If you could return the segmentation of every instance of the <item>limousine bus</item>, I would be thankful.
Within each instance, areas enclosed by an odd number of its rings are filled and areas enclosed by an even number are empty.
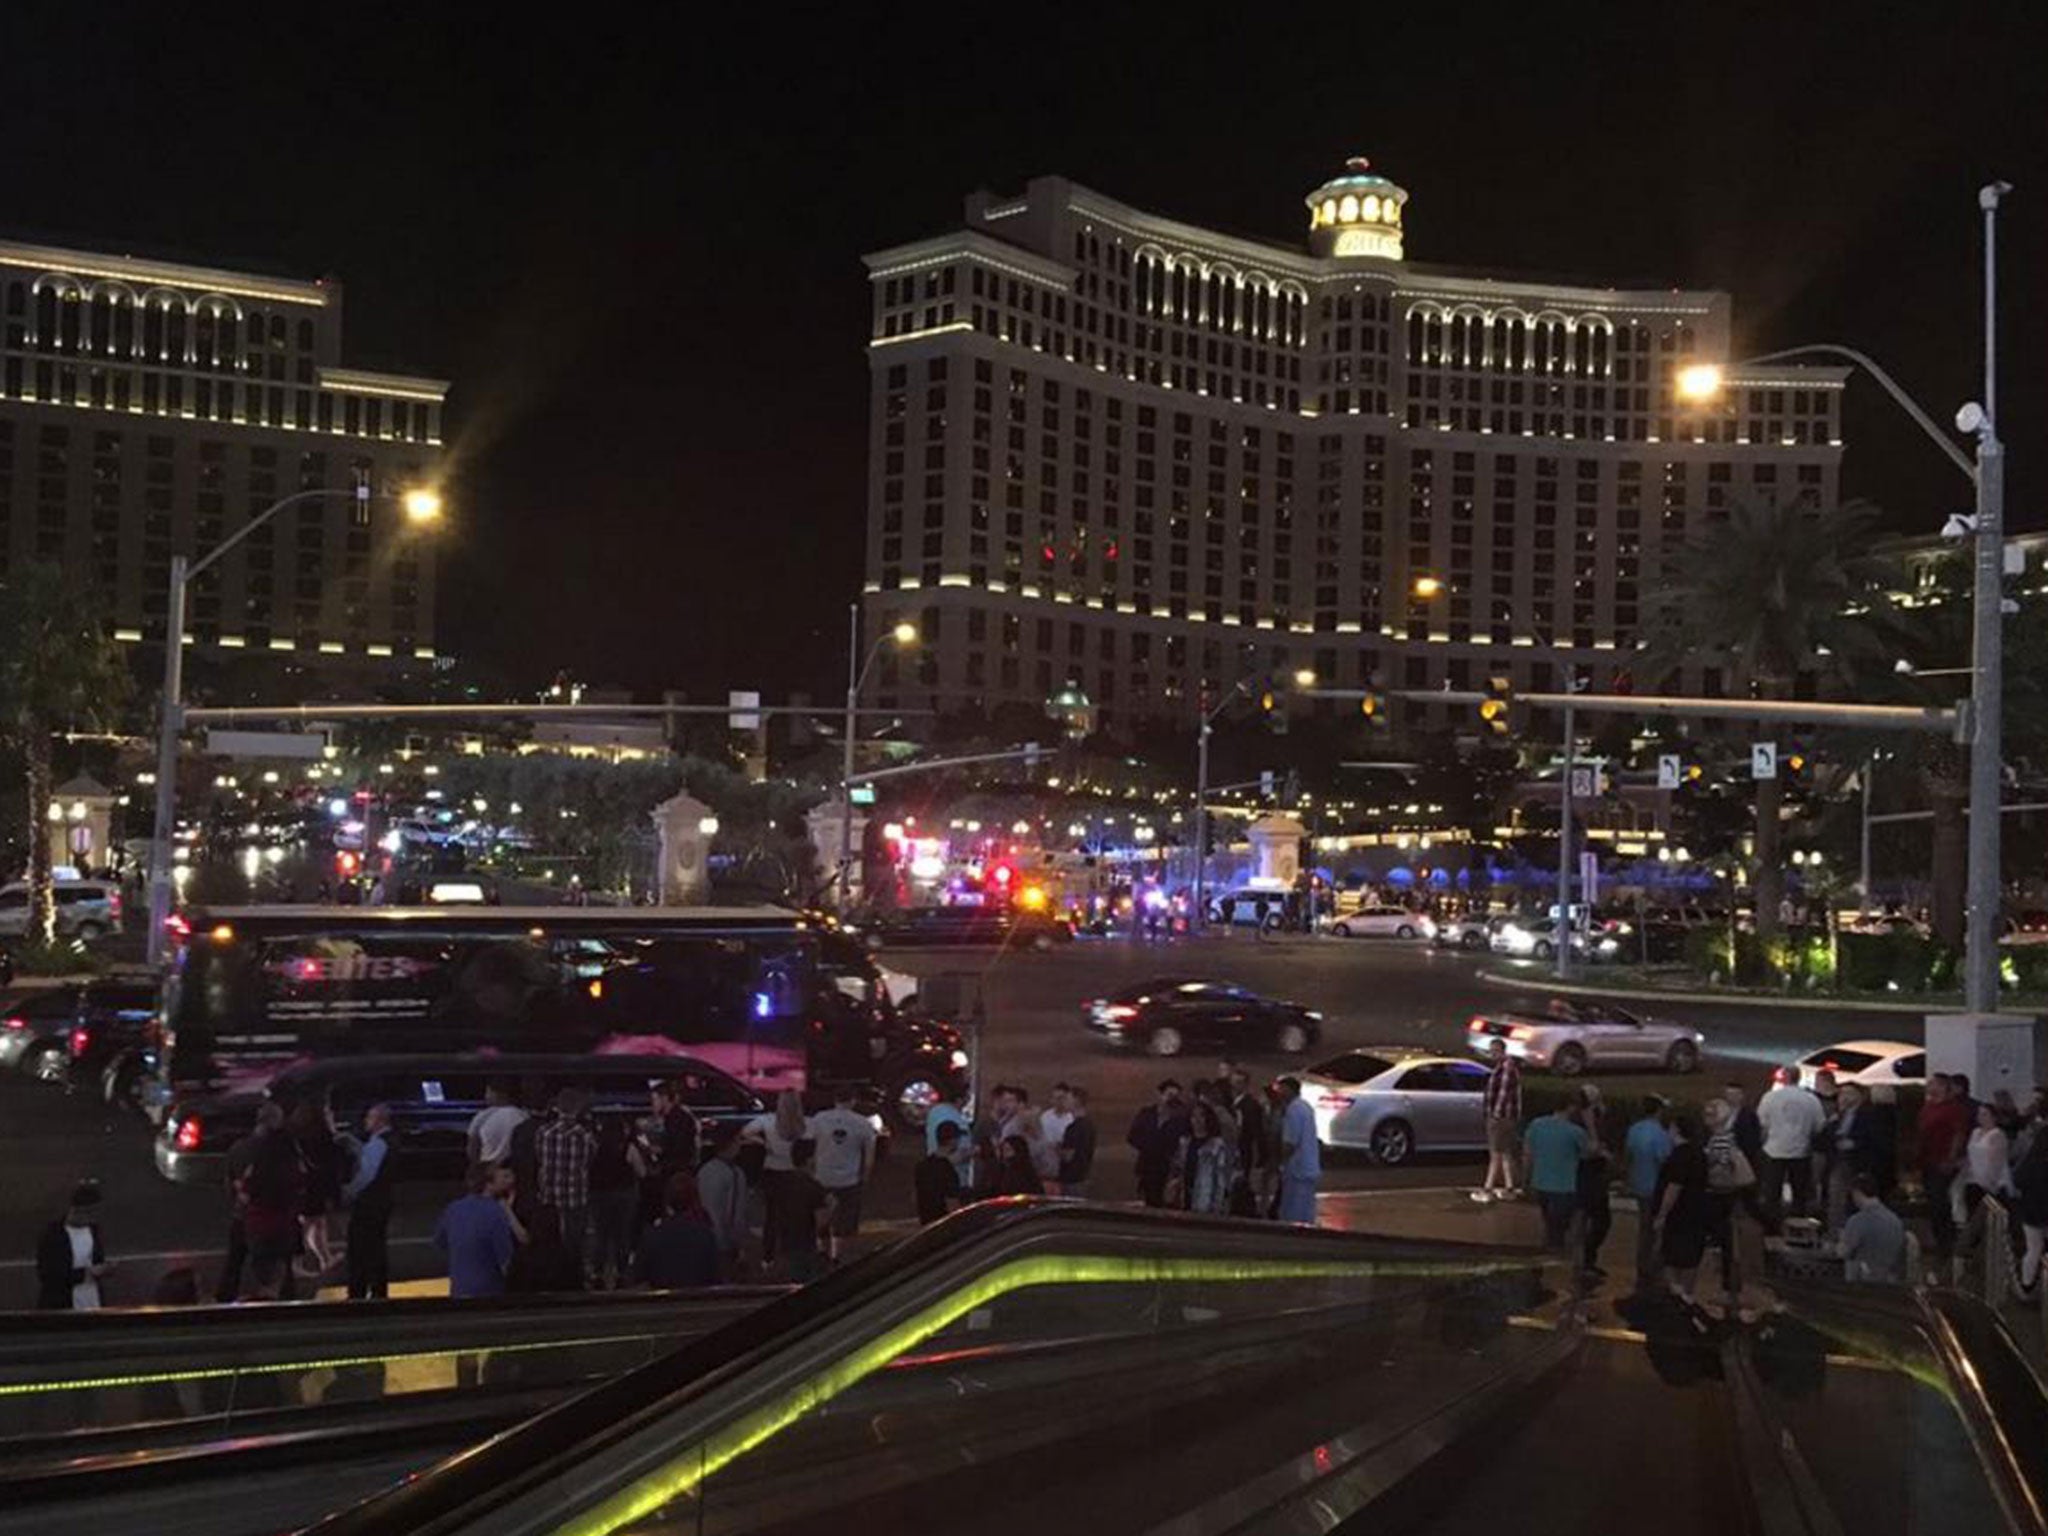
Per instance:
[[[849,974],[846,956],[812,920],[778,908],[366,908],[269,906],[194,910],[185,917],[166,989],[158,1077],[149,1103],[157,1119],[178,1098],[258,1090],[285,1068],[341,1055],[442,1053],[686,1055],[725,1072],[768,1101],[787,1087],[815,1102],[848,1081],[898,1126],[919,1126],[932,1103],[963,1088],[968,1060],[958,1033],[945,1023],[905,1017],[892,1007],[871,966]]]

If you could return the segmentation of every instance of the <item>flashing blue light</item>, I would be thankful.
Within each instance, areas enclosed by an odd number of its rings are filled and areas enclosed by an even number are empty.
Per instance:
[[[765,992],[754,993],[753,1006],[754,1016],[758,1019],[766,1019],[770,1017],[772,1012],[772,1002],[770,996]]]

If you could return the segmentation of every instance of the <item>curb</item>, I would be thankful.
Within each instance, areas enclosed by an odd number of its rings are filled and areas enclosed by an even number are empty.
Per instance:
[[[1785,997],[1725,991],[1679,991],[1648,987],[1630,988],[1583,983],[1576,980],[1560,983],[1553,977],[1535,980],[1480,970],[1474,977],[1483,984],[1502,987],[1525,987],[1547,983],[1555,988],[1583,996],[1628,999],[1652,998],[1673,1002],[1726,1006],[1737,1005],[1798,1011],[1853,1012],[1859,1011],[1906,1014],[1922,1017],[1939,1011],[1959,1011],[1960,1005],[1944,1005],[1927,999],[1916,1003],[1843,999]]]

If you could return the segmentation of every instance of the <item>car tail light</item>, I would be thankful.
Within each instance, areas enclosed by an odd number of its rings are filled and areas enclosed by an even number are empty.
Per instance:
[[[116,919],[120,918],[123,908],[123,901],[119,891],[108,891],[107,902],[110,916]]]
[[[174,912],[166,917],[164,924],[166,931],[178,939],[184,939],[190,936],[191,930],[189,922],[180,914]]]
[[[1118,1004],[1107,1007],[1102,1010],[1103,1016],[1108,1019],[1117,1020],[1129,1020],[1137,1017],[1138,1011],[1134,1006]]]
[[[1350,1108],[1354,1101],[1353,1096],[1327,1091],[1320,1091],[1315,1098],[1317,1106],[1325,1110],[1339,1111]]]
[[[79,1058],[86,1054],[91,1044],[91,1033],[88,1028],[81,1026],[71,1029],[68,1039],[69,1052],[73,1058]]]
[[[1488,1022],[1484,1017],[1474,1016],[1469,1022],[1467,1027],[1469,1033],[1486,1033],[1488,1029]]]
[[[173,1138],[173,1144],[177,1150],[185,1152],[197,1151],[201,1143],[203,1132],[202,1120],[194,1115],[178,1123]]]
[[[1518,1041],[1526,1042],[1534,1038],[1536,1033],[1533,1028],[1523,1025],[1516,1025],[1508,1031],[1509,1038]]]
[[[27,1021],[24,1017],[17,1015],[11,1015],[0,1021],[0,1028],[15,1031],[27,1029]]]

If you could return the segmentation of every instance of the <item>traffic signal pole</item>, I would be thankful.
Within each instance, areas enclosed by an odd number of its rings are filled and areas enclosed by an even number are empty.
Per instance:
[[[1572,782],[1576,761],[1574,695],[1566,693],[1563,711],[1563,765],[1560,786],[1560,826],[1557,890],[1558,919],[1556,924],[1555,973],[1560,982],[1568,980],[1570,972],[1570,946],[1574,932],[1570,907],[1573,829]]]

